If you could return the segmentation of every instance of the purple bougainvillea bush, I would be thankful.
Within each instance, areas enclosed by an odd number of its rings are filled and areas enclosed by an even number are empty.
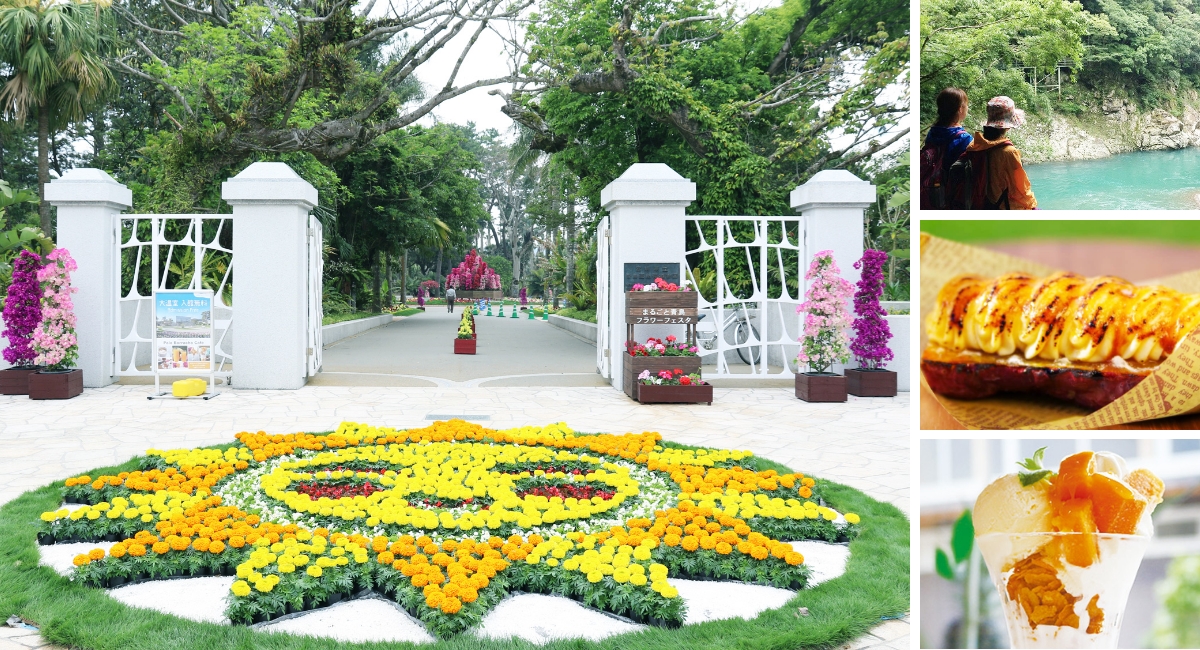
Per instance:
[[[805,314],[804,329],[800,351],[797,358],[798,364],[806,364],[813,373],[827,373],[835,362],[846,363],[850,359],[846,329],[850,321],[846,306],[852,290],[852,285],[840,276],[840,271],[830,250],[816,252],[805,278],[813,281],[805,295],[806,301],[797,307],[797,312]]]
[[[855,311],[856,317],[853,322],[855,336],[849,347],[862,369],[883,369],[888,361],[895,357],[887,344],[892,335],[885,317],[887,312],[881,306],[879,300],[884,288],[883,267],[888,257],[887,253],[878,250],[868,249],[854,267],[861,270],[861,275],[854,298]]]
[[[36,354],[31,345],[32,336],[42,319],[40,284],[38,280],[38,272],[42,267],[42,262],[39,256],[24,249],[13,263],[12,282],[8,289],[3,312],[3,318],[5,325],[3,336],[7,338],[8,344],[3,353],[4,360],[14,366],[33,365]]]
[[[36,354],[34,362],[51,370],[64,370],[72,367],[79,356],[75,329],[76,321],[71,294],[78,291],[70,285],[70,273],[78,269],[67,249],[59,248],[46,255],[47,265],[38,270],[37,277],[43,286],[41,302],[42,319],[32,336],[32,347]]]

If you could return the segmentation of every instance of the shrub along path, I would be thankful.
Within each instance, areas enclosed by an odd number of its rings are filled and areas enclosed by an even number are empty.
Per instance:
[[[337,342],[324,349],[322,372],[309,384],[331,386],[406,386],[410,387],[497,386],[603,386],[607,384],[596,371],[594,346],[540,320],[530,320],[524,311],[515,319],[511,318],[511,306],[505,309],[505,317],[476,315],[478,344],[476,355],[453,355],[453,341],[464,306],[457,306],[453,315],[440,305],[430,307],[425,313],[393,321],[389,324]]]

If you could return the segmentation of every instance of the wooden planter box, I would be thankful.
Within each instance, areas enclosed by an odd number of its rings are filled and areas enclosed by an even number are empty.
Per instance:
[[[69,399],[81,394],[83,390],[82,377],[82,369],[73,369],[66,372],[37,372],[29,375],[29,399]]]
[[[29,376],[37,372],[38,367],[31,367],[29,368],[11,368],[0,370],[0,394],[7,395],[29,395]]]
[[[624,375],[623,380],[624,390],[631,399],[639,400],[637,377],[645,370],[649,370],[652,375],[656,375],[659,371],[679,369],[683,370],[685,374],[699,373],[701,368],[701,360],[699,356],[679,356],[667,357],[631,356],[627,352],[623,354]]]
[[[466,339],[460,339],[456,338],[454,341],[454,354],[463,354],[476,355],[476,338]]]
[[[456,290],[456,300],[477,300],[481,299],[498,300],[502,299],[502,290]]]
[[[846,384],[846,390],[849,394],[862,397],[894,397],[897,393],[897,372],[882,369],[874,370],[857,368],[845,370]]]
[[[711,406],[713,395],[713,387],[709,385],[678,386],[674,385],[643,385],[638,388],[638,401],[645,404],[652,403],[706,403]]]
[[[842,375],[805,373],[795,374],[795,393],[797,398],[809,402],[847,402],[846,377]]]

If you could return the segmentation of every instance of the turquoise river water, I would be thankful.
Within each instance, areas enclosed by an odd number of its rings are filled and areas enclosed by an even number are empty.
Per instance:
[[[1068,161],[1026,165],[1026,170],[1040,209],[1200,209],[1200,147],[1171,151],[1143,151],[1126,153],[1099,160]]]

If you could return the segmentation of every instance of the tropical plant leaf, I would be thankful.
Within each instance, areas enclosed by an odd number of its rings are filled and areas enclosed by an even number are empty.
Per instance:
[[[962,563],[968,558],[973,548],[975,535],[971,510],[966,509],[954,524],[951,543],[956,563]]]
[[[939,547],[935,552],[935,565],[938,575],[947,580],[955,580],[955,575],[954,570],[945,551]]]

